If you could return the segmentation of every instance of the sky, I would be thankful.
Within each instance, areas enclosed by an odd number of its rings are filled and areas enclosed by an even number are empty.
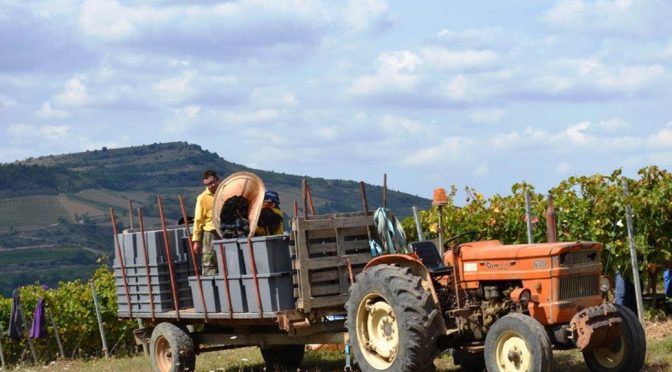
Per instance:
[[[459,1],[394,1],[372,0],[330,1],[294,0],[186,1],[52,0],[46,1],[0,0],[0,162],[6,163],[37,156],[174,141],[192,142],[231,161],[259,169],[311,176],[381,183],[386,172],[390,188],[430,198],[435,187],[471,186],[487,195],[509,193],[513,183],[527,181],[542,193],[570,176],[609,173],[618,168],[633,177],[641,166],[654,165],[670,169],[672,161],[672,2],[663,0]]]

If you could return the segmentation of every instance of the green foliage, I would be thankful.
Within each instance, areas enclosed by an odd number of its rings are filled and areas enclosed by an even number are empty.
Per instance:
[[[57,288],[44,290],[39,284],[25,286],[20,289],[21,303],[28,328],[32,321],[34,309],[40,297],[45,298],[45,304],[54,317],[67,358],[74,356],[86,358],[101,355],[102,348],[91,288],[89,283],[76,280],[68,282],[60,282]],[[99,301],[107,341],[110,349],[116,344],[115,353],[124,353],[133,342],[132,337],[133,322],[117,319],[116,291],[113,272],[104,265],[96,271],[91,279],[94,283]],[[0,324],[5,332],[2,336],[3,346],[8,363],[14,364],[29,360],[30,356],[26,338],[19,342],[9,342],[6,333],[12,300],[0,297]],[[39,360],[53,360],[57,358],[58,350],[51,324],[47,316],[47,338],[34,340]],[[24,335],[27,335],[28,329],[24,329]]]
[[[630,275],[630,258],[625,215],[625,205],[630,203],[633,213],[635,240],[641,270],[656,270],[670,265],[672,254],[672,174],[655,166],[640,169],[638,179],[626,179],[618,169],[608,176],[597,174],[592,176],[570,177],[549,191],[554,199],[559,241],[596,241],[605,244],[606,250],[603,259],[610,272],[620,271]],[[455,205],[456,187],[452,186],[448,196],[448,202],[443,208],[443,226],[446,238],[473,230],[477,231],[482,239],[497,239],[507,244],[526,243],[525,190],[530,193],[535,242],[547,242],[545,218],[547,200],[544,195],[536,193],[531,185],[522,183],[513,185],[511,195],[502,196],[497,194],[487,199],[473,188],[465,189],[468,196],[465,206],[459,207]],[[438,229],[438,208],[433,206],[430,210],[419,212],[423,231],[429,231],[427,238],[432,239],[436,237]],[[414,222],[410,217],[403,221],[404,228],[410,239],[418,239]],[[623,190],[623,181],[628,183],[630,194],[626,199]]]

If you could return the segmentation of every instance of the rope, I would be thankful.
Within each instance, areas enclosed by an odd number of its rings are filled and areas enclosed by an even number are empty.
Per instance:
[[[400,223],[391,211],[385,208],[378,208],[374,214],[374,222],[377,229],[379,241],[373,239],[370,241],[370,245],[372,256],[376,256],[384,254],[397,253],[408,253],[407,248],[406,237],[403,228]]]

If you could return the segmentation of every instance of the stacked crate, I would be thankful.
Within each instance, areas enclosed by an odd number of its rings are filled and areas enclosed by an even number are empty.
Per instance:
[[[146,262],[141,232],[124,232],[118,236],[126,277],[125,283],[121,267],[122,262],[115,247],[114,269],[118,308],[119,314],[139,313],[165,312],[174,310],[173,296],[168,258],[166,252],[163,230],[145,231],[145,240],[147,248]],[[188,239],[185,228],[167,230],[168,244],[173,264],[176,289],[179,301],[178,306],[182,309],[192,307],[193,303],[188,281],[189,275],[193,273],[192,264],[190,260]],[[128,289],[130,304],[127,299],[125,285]]]
[[[294,309],[291,263],[288,237],[281,236],[266,236],[249,238],[229,239],[214,241],[214,245],[217,256],[219,274],[214,277],[202,277],[206,308],[210,312],[221,312],[230,313],[235,317],[275,317],[277,311]],[[202,312],[203,308],[196,278],[190,278],[196,312]],[[255,261],[251,259],[249,243],[251,245]],[[256,282],[254,274],[256,268]],[[258,286],[259,300],[257,297]]]

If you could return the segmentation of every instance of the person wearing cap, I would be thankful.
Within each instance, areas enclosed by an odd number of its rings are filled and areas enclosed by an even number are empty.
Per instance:
[[[211,170],[205,170],[202,181],[205,189],[197,198],[195,209],[194,224],[192,238],[194,252],[197,254],[202,252],[202,275],[207,276],[213,276],[217,274],[217,264],[212,242],[214,240],[219,239],[215,226],[212,220],[212,212],[214,201],[214,195],[219,184],[220,180],[215,171]]]
[[[283,213],[279,206],[280,202],[279,197],[277,192],[270,190],[266,190],[264,198],[264,202],[255,232],[255,236],[280,235],[284,234],[284,226]]]

